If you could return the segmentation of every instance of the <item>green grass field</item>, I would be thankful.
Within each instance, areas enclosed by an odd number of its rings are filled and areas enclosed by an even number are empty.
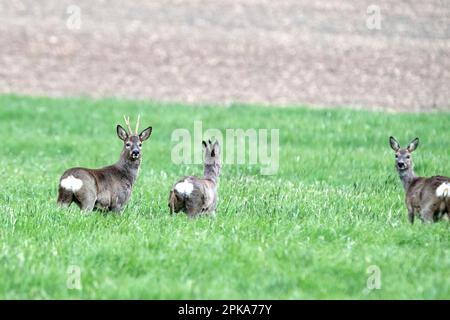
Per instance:
[[[32,98],[0,95],[0,133],[3,138],[0,155],[0,298],[75,299],[143,298],[148,299],[311,299],[450,298],[450,225],[444,221],[433,225],[409,224],[403,202],[404,192],[394,168],[394,155],[388,144],[388,136],[395,135],[403,145],[419,135],[421,143],[415,155],[416,172],[421,175],[450,174],[450,113],[418,114],[393,114],[346,110],[314,110],[302,107],[281,108],[235,105],[227,108],[107,99],[103,100]],[[192,130],[194,120],[203,120],[203,128],[280,128],[280,168],[275,176],[261,176],[258,166],[223,166],[219,189],[220,199],[216,218],[187,219],[185,215],[169,217],[167,205],[168,192],[172,184],[183,175],[202,174],[202,165],[176,165],[171,162],[171,133],[176,127]],[[68,210],[59,209],[55,204],[58,179],[64,170],[73,166],[98,167],[115,163],[123,146],[115,133],[115,125],[122,122],[123,113],[133,116],[142,113],[142,126],[153,125],[153,135],[144,145],[142,167],[129,204],[121,215],[84,214],[74,205]],[[80,266],[82,290],[67,288],[68,268],[72,265]],[[374,265],[381,269],[381,289],[367,290],[368,268]]]

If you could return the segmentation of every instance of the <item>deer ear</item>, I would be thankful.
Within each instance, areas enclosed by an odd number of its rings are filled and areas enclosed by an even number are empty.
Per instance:
[[[217,155],[219,155],[220,151],[220,147],[218,141],[216,141],[213,145],[213,146],[211,154],[213,157]]]
[[[120,139],[124,141],[128,138],[128,134],[124,128],[120,125],[117,125],[116,132],[117,130],[117,134],[119,138]]]
[[[139,135],[140,140],[143,141],[147,140],[150,136],[152,132],[152,127],[148,127],[148,128],[142,131]]]
[[[207,148],[207,144],[203,139],[202,144],[205,149]]]
[[[412,141],[411,142],[408,147],[408,151],[412,152],[417,149],[417,148],[419,144],[419,138],[416,138]]]
[[[393,137],[391,136],[389,140],[390,141],[390,145],[393,150],[397,152],[400,148],[399,142]]]

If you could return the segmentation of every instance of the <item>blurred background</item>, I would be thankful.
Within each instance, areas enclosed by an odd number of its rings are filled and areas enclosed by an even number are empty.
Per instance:
[[[278,105],[301,105],[362,108],[395,111],[450,110],[450,1],[382,0],[362,1],[317,0],[313,1],[283,0],[278,1],[246,0],[173,1],[166,0],[130,1],[0,0],[0,94],[13,93],[44,96],[67,96],[118,97],[220,105],[228,105],[235,102]]]

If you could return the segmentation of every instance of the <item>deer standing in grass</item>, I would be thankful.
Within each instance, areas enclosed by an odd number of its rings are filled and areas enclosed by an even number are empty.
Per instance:
[[[139,121],[140,117],[138,117],[135,133],[133,133],[128,119],[124,117],[129,133],[119,124],[116,129],[118,137],[123,140],[124,144],[119,161],[115,164],[100,169],[72,168],[64,172],[60,179],[59,186],[59,191],[57,203],[63,207],[68,207],[74,202],[84,211],[91,211],[95,208],[106,211],[120,212],[130,199],[133,185],[137,176],[141,161],[142,143],[150,137],[153,127],[149,127],[138,134]]]
[[[208,214],[214,217],[218,199],[218,194],[217,189],[219,176],[221,167],[220,156],[220,147],[217,140],[213,145],[209,139],[208,144],[204,141],[202,143],[205,153],[204,177],[200,178],[193,176],[185,177],[177,182],[170,191],[169,202],[170,214],[177,213],[181,211],[185,212],[191,219],[201,214]]]
[[[404,187],[406,195],[406,204],[408,212],[408,219],[413,224],[415,216],[419,217],[423,222],[433,222],[443,218],[448,219],[450,212],[450,178],[443,176],[434,176],[429,178],[416,176],[413,169],[412,152],[418,147],[419,139],[417,138],[410,143],[407,148],[401,148],[399,142],[394,138],[390,136],[390,146],[395,152],[396,159],[395,164],[397,170]]]

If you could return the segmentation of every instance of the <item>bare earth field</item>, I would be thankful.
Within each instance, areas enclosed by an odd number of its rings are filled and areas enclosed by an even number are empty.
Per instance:
[[[0,1],[0,93],[15,93],[45,96],[109,96],[193,103],[226,105],[235,102],[280,105],[344,106],[395,111],[450,110],[450,1],[340,1],[336,0],[300,1],[227,1],[223,0],[201,1],[55,1]],[[381,30],[370,30],[366,25],[367,9],[370,4],[378,5],[381,12]],[[81,9],[81,26],[79,30],[67,28],[67,7],[74,3]]]

